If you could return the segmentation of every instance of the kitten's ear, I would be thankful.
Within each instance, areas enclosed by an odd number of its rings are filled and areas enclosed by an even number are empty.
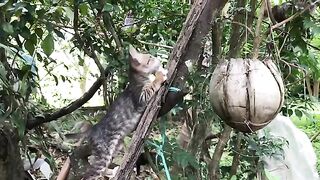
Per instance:
[[[135,48],[131,45],[129,45],[129,52],[130,56],[134,59],[135,58],[137,58],[138,54],[139,54]]]
[[[140,64],[139,59],[139,52],[137,52],[137,50],[131,45],[129,45],[129,59],[133,65],[138,65]]]

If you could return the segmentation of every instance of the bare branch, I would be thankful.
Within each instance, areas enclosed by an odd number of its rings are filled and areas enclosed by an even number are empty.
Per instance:
[[[174,47],[170,46],[159,44],[152,43],[140,40],[137,41],[143,44],[154,46],[168,49],[174,49],[172,48]]]
[[[89,100],[90,100],[97,90],[99,89],[103,82],[105,78],[109,72],[107,69],[106,72],[97,79],[93,84],[89,90],[85,93],[78,99],[74,101],[68,105],[53,113],[47,114],[46,114],[43,116],[36,117],[27,121],[27,129],[32,129],[35,127],[47,122],[49,122],[57,119],[72,112],[80,107],[84,104]]]

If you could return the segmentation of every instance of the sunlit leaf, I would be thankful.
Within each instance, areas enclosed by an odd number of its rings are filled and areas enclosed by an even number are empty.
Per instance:
[[[84,15],[88,15],[89,11],[89,5],[87,3],[83,3],[79,5],[79,9],[81,14]]]

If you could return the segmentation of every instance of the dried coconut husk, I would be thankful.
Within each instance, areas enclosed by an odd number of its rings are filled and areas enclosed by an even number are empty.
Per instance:
[[[210,84],[210,98],[215,112],[230,126],[242,132],[253,132],[264,127],[273,120],[280,110],[282,106],[284,98],[284,86],[281,76],[274,63],[270,60],[263,61],[248,59],[230,59],[219,64],[214,71],[212,77]]]

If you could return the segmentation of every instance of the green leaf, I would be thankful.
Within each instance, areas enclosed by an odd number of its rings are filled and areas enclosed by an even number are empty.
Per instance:
[[[300,110],[296,109],[295,110],[295,115],[299,117],[300,118],[301,118],[303,114],[302,113]]]
[[[12,113],[12,116],[11,114],[13,121],[13,122],[15,125],[17,130],[20,137],[24,137],[25,133],[25,127],[26,123],[24,119],[22,118],[23,116],[19,113],[17,113],[22,111],[20,110],[16,110],[16,113]]]
[[[26,49],[32,57],[33,54],[35,49],[35,45],[32,41],[31,39],[27,39],[24,45],[25,49]]]
[[[79,9],[81,14],[84,15],[88,15],[89,11],[89,5],[87,3],[83,3],[79,5]]]
[[[5,21],[2,25],[2,29],[9,34],[13,34],[14,32],[13,27],[10,23],[6,22]]]
[[[43,30],[41,28],[37,28],[36,27],[35,32],[38,36],[38,37],[42,38],[43,34]]]
[[[109,3],[106,3],[103,8],[102,12],[112,12],[113,10],[113,5]]]
[[[55,81],[56,85],[57,86],[59,82],[57,76],[56,76],[52,74],[53,77]]]
[[[292,116],[293,112],[291,109],[287,109],[289,110],[287,111],[289,116]]]
[[[51,33],[49,33],[42,42],[41,45],[42,48],[44,52],[47,56],[50,56],[54,50],[54,41],[53,37]]]
[[[78,65],[79,64],[81,66],[85,65],[84,64],[84,59],[82,58],[78,55],[79,61]]]
[[[25,26],[21,28],[21,33],[20,34],[23,38],[27,39],[30,38],[31,33],[29,28]]]
[[[54,29],[55,34],[59,37],[63,39],[65,39],[64,35],[61,31]]]
[[[65,82],[66,79],[65,76],[61,75],[60,76],[63,82]]]

